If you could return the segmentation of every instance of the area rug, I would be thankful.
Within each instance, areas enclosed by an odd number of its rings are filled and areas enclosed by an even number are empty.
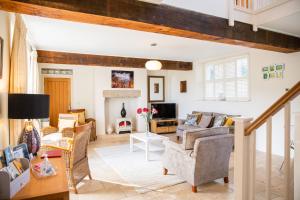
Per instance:
[[[100,156],[102,160],[116,172],[126,184],[133,186],[137,192],[142,193],[154,190],[158,190],[164,188],[184,182],[184,181],[180,179],[174,175],[166,175],[166,176],[162,174],[163,170],[162,161],[161,162],[163,152],[151,152],[149,155],[149,160],[151,161],[146,161],[145,156],[145,151],[137,148],[136,147],[134,152],[130,152],[129,148],[129,144],[124,145],[112,146],[109,147],[95,148],[95,152]]]

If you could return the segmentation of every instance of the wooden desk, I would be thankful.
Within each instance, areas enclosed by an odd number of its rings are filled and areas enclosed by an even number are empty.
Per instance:
[[[16,200],[25,199],[29,199],[40,200],[38,199],[47,200],[69,200],[69,192],[67,176],[66,171],[66,167],[65,162],[63,158],[49,158],[49,160],[57,169],[57,175],[50,177],[40,179],[35,177],[32,173],[32,171],[31,170],[30,181],[22,190],[17,193],[13,199]],[[42,159],[38,158],[37,158],[31,162],[33,163],[37,163],[42,161]]]

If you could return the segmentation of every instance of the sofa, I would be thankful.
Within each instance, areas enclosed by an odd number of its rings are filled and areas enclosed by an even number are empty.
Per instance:
[[[183,140],[182,145],[172,141],[165,141],[165,151],[163,157],[163,165],[164,175],[167,175],[169,172],[173,174],[175,173],[178,177],[186,181],[192,185],[192,191],[197,193],[197,186],[223,177],[225,183],[229,182],[228,176],[229,172],[229,163],[230,157],[233,147],[233,135],[229,133],[229,128],[223,127],[218,131],[211,131],[207,130],[191,132],[189,131],[184,131],[182,136]]]
[[[192,114],[188,114],[188,115],[187,119],[180,119],[179,122],[176,132],[176,135],[178,140],[182,137],[184,132],[188,132],[192,133],[203,132],[204,134],[208,132],[211,132],[223,134],[229,133],[233,134],[234,132],[234,123],[232,119],[232,118],[237,117],[239,117],[239,115],[232,115],[220,113],[213,112],[209,112],[193,111]],[[187,120],[189,116],[198,116],[197,120],[192,124],[186,123]],[[202,126],[198,125],[200,124],[202,119],[208,116],[212,119]],[[215,122],[216,119],[223,119],[221,118],[225,119],[222,121],[217,124]]]

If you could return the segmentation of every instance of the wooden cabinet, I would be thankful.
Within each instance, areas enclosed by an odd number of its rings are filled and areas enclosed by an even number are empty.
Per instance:
[[[159,134],[162,133],[172,133],[176,132],[177,127],[178,123],[178,120],[176,119],[154,119],[152,120],[151,121],[151,132]]]

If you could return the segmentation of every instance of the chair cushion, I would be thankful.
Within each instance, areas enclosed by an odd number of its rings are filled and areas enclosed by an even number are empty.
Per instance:
[[[64,130],[62,129],[69,128],[74,128],[76,121],[77,120],[71,119],[61,119],[60,117],[58,124],[59,132],[61,132]]]
[[[199,129],[199,126],[187,125],[184,124],[182,125],[177,126],[177,129],[181,131],[189,130],[198,129]]]
[[[202,128],[206,128],[209,127],[210,124],[213,118],[213,116],[203,115],[201,118],[200,122],[199,122],[198,126]]]
[[[86,120],[85,115],[85,111],[72,111],[69,113],[73,114],[77,114],[78,116],[78,124],[81,125],[85,124],[86,123],[85,120]]]

